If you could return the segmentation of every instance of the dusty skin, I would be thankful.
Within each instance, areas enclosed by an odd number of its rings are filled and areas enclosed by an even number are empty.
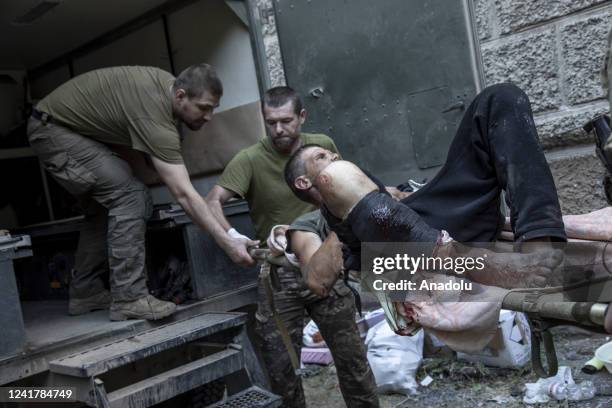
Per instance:
[[[345,219],[356,204],[369,193],[378,189],[377,185],[368,177],[353,163],[346,161],[334,161],[322,170],[316,178],[314,185],[319,191],[327,207],[332,214],[339,218]]]
[[[441,247],[437,254],[442,257],[451,257],[460,256],[476,258],[484,258],[485,268],[481,270],[475,269],[470,270],[466,275],[468,279],[485,285],[501,287],[506,289],[543,287],[550,283],[550,278],[561,268],[563,261],[563,252],[549,247],[543,247],[533,253],[495,252],[480,248],[471,248],[454,240],[449,244]]]
[[[316,294],[323,297],[327,295],[334,285],[338,278],[343,266],[342,252],[341,247],[342,245],[336,234],[332,232],[314,254],[311,259],[305,274],[307,286]]]

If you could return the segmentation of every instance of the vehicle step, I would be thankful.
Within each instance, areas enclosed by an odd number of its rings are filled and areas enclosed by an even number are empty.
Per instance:
[[[208,406],[205,408],[250,408],[273,407],[280,407],[282,403],[282,399],[278,396],[256,386],[253,386],[245,390],[231,396],[227,399]]]
[[[176,346],[234,327],[242,325],[246,320],[246,315],[239,313],[204,313],[199,315],[153,328],[123,339],[105,344],[89,350],[64,357],[50,362],[49,367],[51,372],[77,377],[91,377],[113,369],[153,355]]]
[[[243,368],[244,364],[242,351],[229,348],[216,353],[130,385],[106,394],[111,408],[145,408],[161,402],[237,371]]]

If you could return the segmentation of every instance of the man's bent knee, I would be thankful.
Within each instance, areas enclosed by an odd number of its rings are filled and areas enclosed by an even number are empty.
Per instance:
[[[530,107],[529,99],[526,93],[516,85],[511,83],[506,82],[492,85],[485,88],[481,93],[481,95],[486,95],[492,97],[497,103],[508,104],[526,104]]]

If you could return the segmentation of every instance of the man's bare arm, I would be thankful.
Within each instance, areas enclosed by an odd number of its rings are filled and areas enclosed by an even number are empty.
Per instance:
[[[228,200],[236,195],[234,192],[219,185],[215,185],[206,196],[206,201],[217,220],[226,231],[232,228],[230,224],[224,215],[222,207]]]
[[[192,220],[199,226],[211,234],[217,243],[235,263],[245,266],[254,265],[254,261],[249,255],[247,251],[247,246],[257,244],[253,241],[249,242],[242,240],[235,239],[229,236],[213,214],[206,202],[194,188],[189,178],[187,170],[183,164],[175,164],[167,163],[152,156],[153,164],[160,177],[168,188],[175,199],[181,206]]]
[[[326,239],[322,242],[320,237],[315,233],[303,231],[291,231],[291,246],[294,253],[298,259],[308,287],[316,294],[320,296],[327,296],[341,273],[343,264],[342,253],[342,246],[336,234],[332,232]]]

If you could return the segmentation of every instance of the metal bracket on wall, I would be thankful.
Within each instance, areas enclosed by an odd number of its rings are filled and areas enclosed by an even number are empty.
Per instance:
[[[323,96],[325,92],[323,88],[324,87],[317,87],[313,89],[308,93],[311,95],[311,96],[317,99],[321,98]]]
[[[267,22],[265,23],[269,23],[271,18],[274,14],[274,12],[272,8],[260,8],[259,10],[260,18],[261,20]]]

